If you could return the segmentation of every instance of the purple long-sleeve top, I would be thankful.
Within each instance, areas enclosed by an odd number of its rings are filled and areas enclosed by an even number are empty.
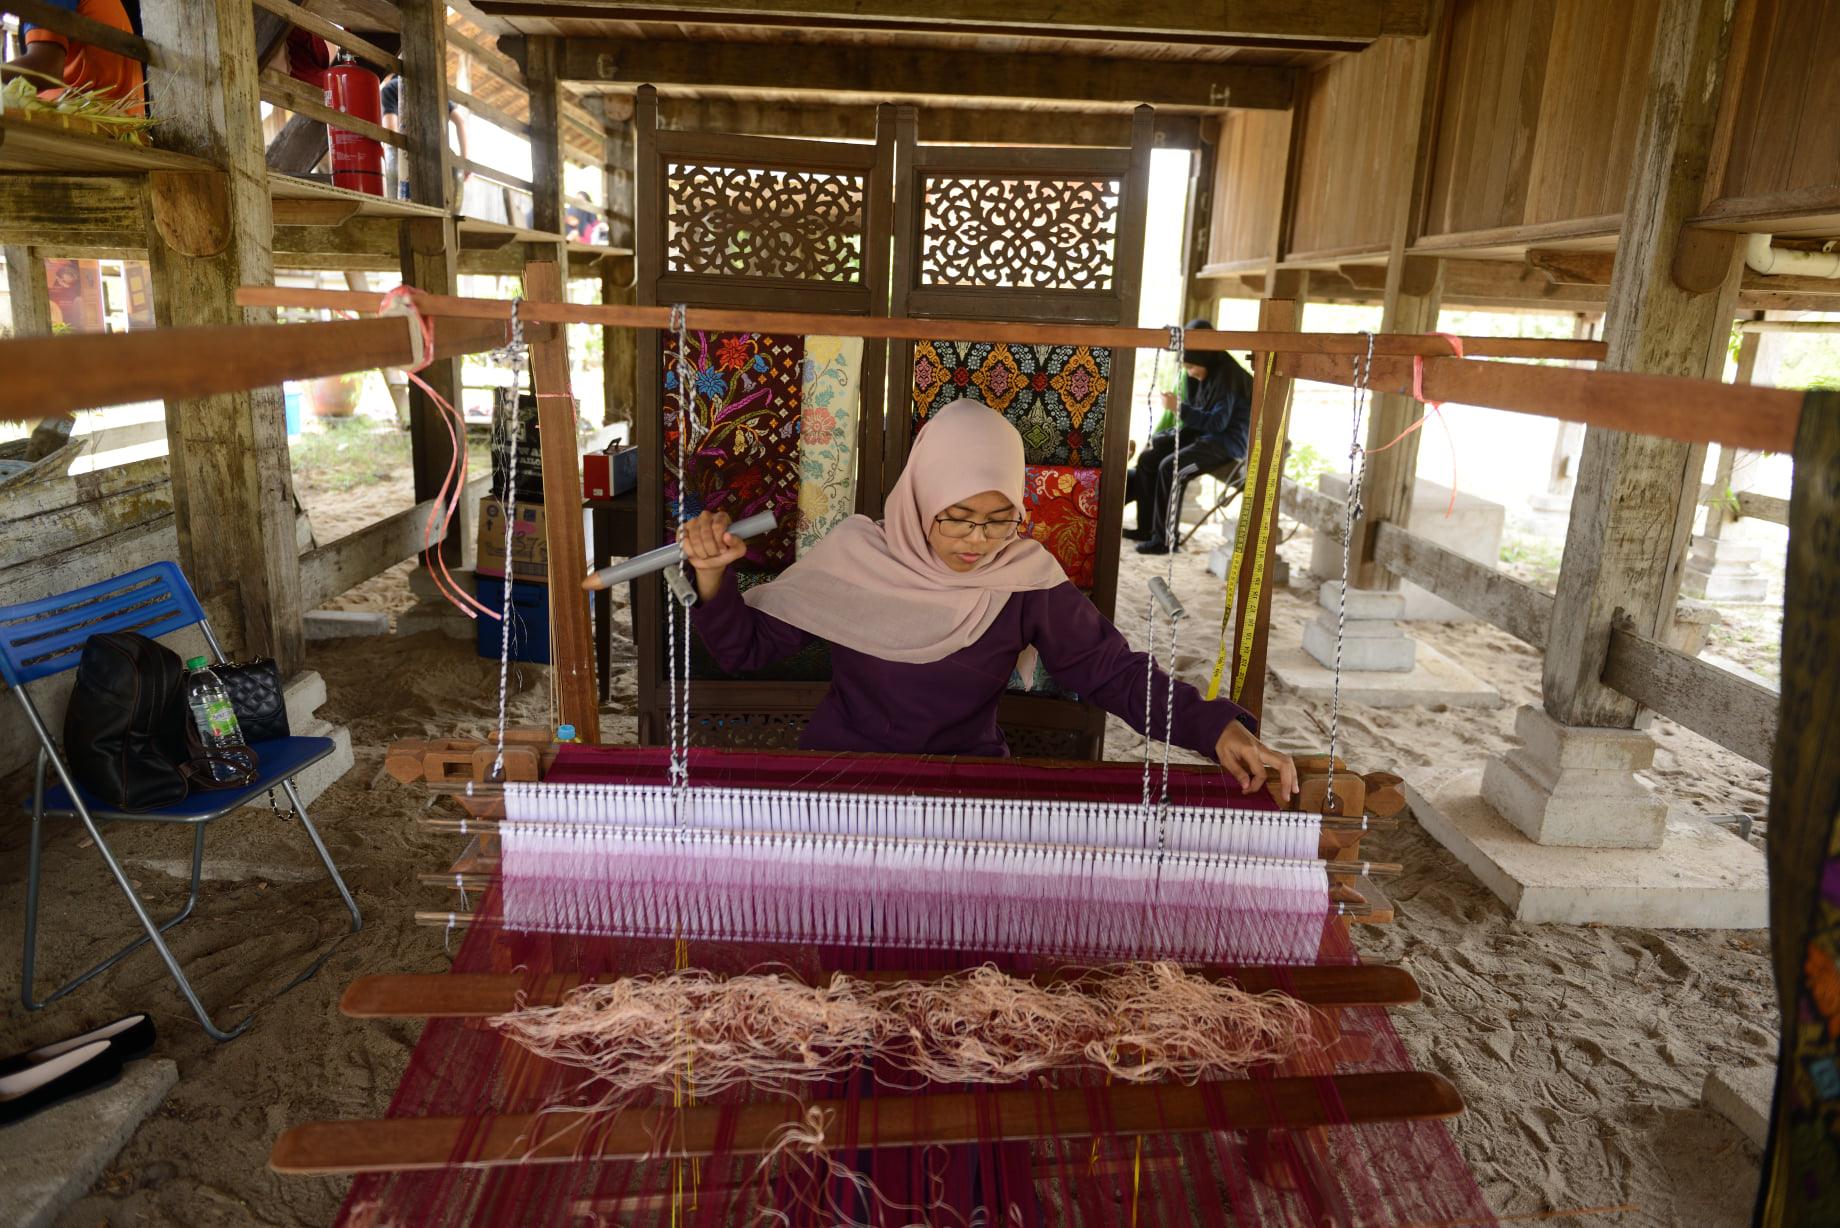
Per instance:
[[[1130,645],[1071,582],[1050,589],[1013,592],[995,621],[976,642],[932,663],[893,662],[832,643],[832,682],[800,738],[801,749],[1004,756],[1010,752],[997,723],[998,706],[1022,649],[1033,644],[1053,679],[1143,732],[1162,733],[1170,678]],[[731,673],[757,669],[795,653],[815,638],[812,634],[745,604],[731,571],[712,600],[695,607],[694,622],[714,660]],[[1175,682],[1173,743],[1211,758],[1221,734],[1236,719],[1256,734],[1257,718],[1228,700],[1205,700],[1193,685]],[[1146,720],[1145,669],[1153,670],[1152,707]]]

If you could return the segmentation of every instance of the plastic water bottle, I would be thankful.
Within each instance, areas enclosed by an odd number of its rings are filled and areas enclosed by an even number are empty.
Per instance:
[[[207,750],[229,747],[242,747],[244,743],[229,695],[221,681],[208,666],[207,658],[200,656],[187,660],[187,702],[202,743]],[[213,760],[211,766],[214,777],[220,780],[229,779],[238,773],[232,765]]]

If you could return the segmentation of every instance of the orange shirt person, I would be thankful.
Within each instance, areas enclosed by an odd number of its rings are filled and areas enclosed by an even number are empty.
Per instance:
[[[142,65],[136,61],[45,28],[24,23],[25,53],[0,67],[0,81],[24,75],[44,92],[57,90],[49,82],[60,80],[67,86],[94,89],[124,102],[130,114],[145,115]],[[52,5],[130,33],[134,30],[121,0],[47,0]]]

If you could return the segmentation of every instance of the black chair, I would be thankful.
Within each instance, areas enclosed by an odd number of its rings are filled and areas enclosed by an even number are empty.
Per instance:
[[[19,700],[40,743],[32,800],[21,1000],[29,1010],[41,1009],[109,968],[145,943],[152,943],[209,1036],[221,1042],[240,1034],[254,1020],[252,1015],[227,1032],[216,1027],[162,935],[190,915],[200,896],[205,825],[277,787],[283,789],[350,915],[352,933],[361,928],[361,915],[295,788],[294,776],[335,749],[328,738],[291,737],[253,744],[261,765],[260,778],[246,789],[195,793],[175,805],[148,812],[121,812],[108,808],[72,781],[52,735],[27,694],[26,683],[77,667],[84,642],[91,634],[132,630],[153,638],[195,624],[200,625],[215,661],[225,657],[186,579],[174,563],[162,562],[61,595],[0,608],[0,674]],[[42,999],[34,998],[35,956],[44,823],[47,818],[80,819],[144,932],[128,945]],[[183,909],[157,924],[147,911],[99,827],[116,820],[189,825],[193,830],[190,891]],[[290,989],[312,976],[337,947],[330,948],[286,987]],[[48,788],[48,771],[54,771],[61,785]]]
[[[1178,550],[1210,519],[1223,511],[1235,500],[1241,497],[1246,479],[1246,466],[1243,458],[1228,461],[1213,468],[1204,470],[1195,464],[1187,464],[1178,472],[1177,519],[1178,538],[1174,545]],[[1221,494],[1186,533],[1181,533],[1180,508],[1185,507],[1187,490],[1190,483],[1200,477],[1211,477],[1221,484]]]

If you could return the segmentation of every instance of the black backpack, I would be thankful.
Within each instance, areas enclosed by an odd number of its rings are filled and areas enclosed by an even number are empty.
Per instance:
[[[185,670],[178,655],[152,639],[131,631],[94,634],[85,641],[63,727],[65,759],[74,780],[107,807],[127,812],[151,811],[178,803],[193,789],[221,789],[252,783],[258,771],[254,752],[243,748],[207,752],[193,726],[185,696]],[[233,765],[237,775],[218,781],[212,772],[212,759]]]

